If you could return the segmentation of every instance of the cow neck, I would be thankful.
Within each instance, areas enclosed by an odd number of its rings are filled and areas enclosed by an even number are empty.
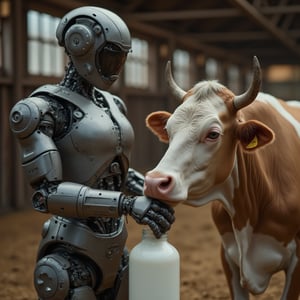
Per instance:
[[[241,230],[248,223],[254,228],[258,222],[260,209],[268,202],[269,197],[270,198],[272,193],[270,184],[263,168],[263,163],[258,153],[245,153],[238,145],[237,152],[237,161],[239,177],[239,185],[235,192],[235,194],[232,203],[235,213],[232,218],[236,229]]]

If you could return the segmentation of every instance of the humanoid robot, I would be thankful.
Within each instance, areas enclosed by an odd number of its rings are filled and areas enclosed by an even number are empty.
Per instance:
[[[12,108],[10,116],[10,126],[20,144],[23,167],[32,187],[35,191],[32,197],[33,207],[40,212],[49,213],[53,215],[43,226],[42,237],[37,256],[37,263],[34,274],[34,283],[39,299],[56,300],[68,299],[77,300],[123,300],[128,299],[128,252],[125,245],[127,237],[124,216],[131,215],[137,223],[148,225],[157,237],[166,232],[174,221],[174,210],[158,201],[143,196],[143,176],[129,167],[129,156],[134,137],[132,128],[126,117],[126,108],[121,99],[106,91],[117,78],[131,47],[131,38],[126,24],[115,14],[105,9],[89,6],[72,10],[62,18],[56,33],[59,44],[64,47],[70,59],[65,76],[60,84],[43,86],[34,91],[29,97],[20,101]]]

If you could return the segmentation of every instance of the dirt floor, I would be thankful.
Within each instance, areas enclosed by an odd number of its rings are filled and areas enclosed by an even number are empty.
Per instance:
[[[194,208],[181,205],[176,208],[176,221],[169,234],[169,241],[178,249],[181,259],[181,300],[220,299],[230,299],[228,290],[222,269],[219,254],[219,238],[211,220],[210,209],[209,205],[201,208]],[[32,275],[35,262],[35,256],[40,237],[41,228],[43,223],[49,216],[30,210],[31,211],[19,212],[0,217],[0,234],[1,238],[0,247],[0,300],[30,300],[37,299],[34,290],[32,282]],[[251,299],[270,300],[280,299],[280,295],[282,288],[284,278],[282,272],[274,276],[267,291],[262,296],[251,297]],[[141,236],[141,228],[128,218],[128,229],[129,233],[128,246],[130,250],[139,241]]]

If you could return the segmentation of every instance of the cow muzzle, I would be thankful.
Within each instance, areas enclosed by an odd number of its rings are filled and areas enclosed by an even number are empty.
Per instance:
[[[163,202],[165,202],[169,205],[174,206],[181,202],[186,200],[187,196],[187,192],[182,188],[180,188],[181,184],[176,176],[168,174],[169,175],[154,171],[151,171],[146,174],[144,184],[144,194],[149,197],[154,198]]]

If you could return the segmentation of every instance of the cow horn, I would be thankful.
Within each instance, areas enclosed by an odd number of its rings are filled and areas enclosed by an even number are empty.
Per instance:
[[[169,60],[166,65],[165,73],[166,75],[166,79],[170,90],[173,96],[180,101],[183,101],[183,99],[186,94],[186,92],[177,85],[172,75],[171,67],[171,63]]]
[[[258,60],[256,56],[254,56],[253,59],[253,76],[252,81],[250,86],[246,92],[240,95],[235,96],[233,102],[234,106],[236,110],[239,110],[253,102],[255,100],[260,88],[262,78],[260,65]]]

